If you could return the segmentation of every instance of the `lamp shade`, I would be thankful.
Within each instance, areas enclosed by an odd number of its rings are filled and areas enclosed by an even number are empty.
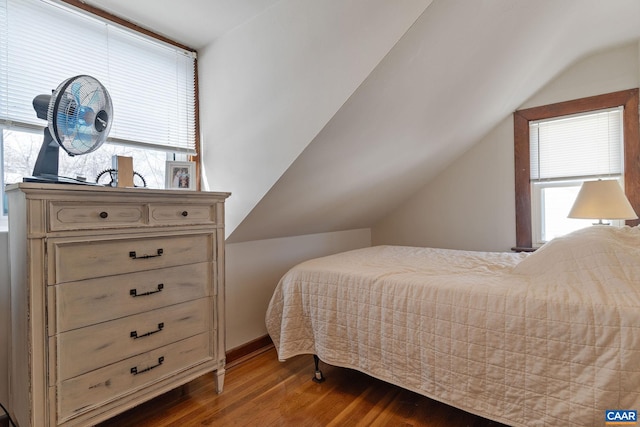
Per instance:
[[[616,219],[620,220],[633,219],[637,219],[638,217],[624,193],[620,185],[617,180],[598,180],[596,181],[585,181],[580,190],[573,206],[568,215],[569,218],[594,219]]]

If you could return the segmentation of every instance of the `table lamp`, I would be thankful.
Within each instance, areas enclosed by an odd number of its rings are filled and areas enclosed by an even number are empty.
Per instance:
[[[569,213],[568,218],[592,219],[597,219],[600,221],[593,225],[609,225],[609,223],[604,223],[601,219],[615,219],[620,220],[637,219],[638,217],[617,180],[614,179],[610,180],[585,181],[582,186],[579,192],[572,208]]]

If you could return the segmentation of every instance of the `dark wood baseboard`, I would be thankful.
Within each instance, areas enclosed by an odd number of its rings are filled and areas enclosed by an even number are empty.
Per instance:
[[[274,345],[269,335],[265,335],[226,352],[226,367],[228,368],[238,364],[271,349]]]

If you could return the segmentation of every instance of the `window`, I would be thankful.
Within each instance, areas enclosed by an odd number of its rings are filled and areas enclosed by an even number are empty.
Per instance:
[[[567,218],[582,183],[587,180],[593,180],[604,177],[621,179],[624,166],[622,132],[622,107],[612,109],[600,110],[574,115],[529,122],[530,165],[532,225],[533,246],[538,246],[554,238],[589,225],[592,221]]]
[[[618,177],[625,186],[625,191],[634,209],[640,210],[640,176],[638,126],[638,89],[619,92],[518,111],[514,113],[515,170],[516,182],[516,246],[525,248],[536,246],[554,237],[591,224],[591,220],[575,220],[565,218],[583,181],[596,179],[600,177]],[[638,220],[626,222],[630,225],[636,225]]]
[[[36,95],[49,93],[67,78],[82,74],[91,75],[103,83],[111,95],[114,106],[114,120],[108,140],[100,149],[88,155],[69,157],[61,150],[59,175],[83,176],[92,182],[100,171],[111,167],[111,157],[116,154],[133,157],[134,169],[144,177],[149,187],[164,188],[165,160],[188,160],[190,156],[197,155],[196,84],[196,53],[185,47],[163,41],[121,25],[122,21],[99,11],[100,16],[66,4],[39,0],[0,0],[0,157],[1,211],[6,222],[6,203],[3,190],[5,184],[22,181],[22,177],[31,175],[42,140],[42,131],[47,122],[37,118],[31,102]]]

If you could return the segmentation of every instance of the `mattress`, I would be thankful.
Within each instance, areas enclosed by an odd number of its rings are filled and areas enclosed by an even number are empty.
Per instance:
[[[640,409],[640,230],[636,227],[591,227],[551,241],[533,254],[479,252],[397,246],[377,246],[306,261],[292,268],[278,283],[266,313],[266,326],[282,361],[300,354],[316,354],[327,364],[356,369],[372,376],[489,419],[516,426],[603,426],[606,409]]]

